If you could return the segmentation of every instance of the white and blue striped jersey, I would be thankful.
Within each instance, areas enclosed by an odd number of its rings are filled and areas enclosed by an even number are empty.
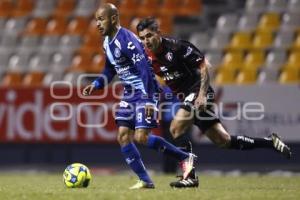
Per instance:
[[[133,92],[139,95],[145,95],[152,98],[154,94],[159,92],[159,87],[157,82],[156,82],[152,67],[141,42],[134,33],[126,29],[121,27],[118,31],[114,38],[110,40],[108,36],[105,37],[103,44],[104,49],[106,56],[106,62],[104,70],[101,74],[93,83],[97,89],[101,89],[105,86],[105,82],[103,76],[107,78],[108,84],[112,79],[117,74],[124,87],[124,94]]]

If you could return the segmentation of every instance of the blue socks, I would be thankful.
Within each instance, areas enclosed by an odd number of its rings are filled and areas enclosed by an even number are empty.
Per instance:
[[[148,183],[152,183],[152,181],[149,176],[141,159],[140,153],[139,152],[136,147],[134,143],[129,143],[128,145],[121,147],[121,151],[126,161],[126,162],[131,168],[138,176],[140,179],[141,180]]]
[[[157,150],[171,156],[175,158],[179,161],[181,161],[188,157],[190,155],[168,142],[164,139],[161,137],[150,134],[149,133],[148,138],[147,147]]]

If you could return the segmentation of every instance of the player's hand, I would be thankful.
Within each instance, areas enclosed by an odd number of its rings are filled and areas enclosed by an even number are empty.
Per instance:
[[[152,105],[146,105],[145,108],[145,113],[146,119],[151,119],[153,117],[154,113],[154,106]]]
[[[207,97],[205,96],[199,95],[194,102],[194,105],[196,109],[202,111],[206,111],[207,101]]]
[[[95,85],[93,84],[91,84],[87,86],[83,89],[83,92],[82,92],[84,96],[86,96],[91,95],[91,94],[95,89]]]

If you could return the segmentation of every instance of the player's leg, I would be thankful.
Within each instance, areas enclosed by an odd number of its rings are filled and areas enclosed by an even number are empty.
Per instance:
[[[126,162],[137,175],[140,180],[137,184],[129,189],[150,188],[154,188],[153,183],[148,174],[141,158],[141,156],[133,141],[134,132],[135,128],[135,106],[131,102],[121,101],[116,111],[115,115],[116,123],[118,126],[118,135],[117,139],[121,147],[121,151],[124,158]]]
[[[235,136],[229,134],[225,129],[220,122],[216,123],[206,130],[205,135],[214,143],[220,147],[225,148],[243,150],[250,150],[256,148],[269,148],[274,149],[279,152],[281,153],[288,158],[292,157],[291,156],[291,152],[289,147],[285,144],[283,142],[276,134],[272,134],[270,137],[266,138],[257,138],[246,136],[239,135]]]
[[[145,145],[149,148],[162,152],[175,158],[179,161],[183,161],[186,165],[183,176],[185,177],[189,174],[192,169],[193,164],[195,156],[195,155],[183,151],[172,144],[168,142],[163,138],[152,134],[149,134],[151,129],[157,126],[156,118],[156,114],[152,114],[154,115],[150,118],[148,116],[146,119],[145,114],[145,106],[142,105],[137,108],[136,113],[136,123],[135,140],[140,143]]]
[[[174,118],[171,123],[170,130],[170,131],[175,142],[175,145],[185,151],[191,153],[192,151],[192,144],[188,137],[185,134],[184,135],[194,122],[194,118],[193,114],[190,109],[185,106],[182,106],[177,112]],[[184,178],[184,177],[180,178],[180,180],[173,182],[169,183],[171,187],[183,188],[190,187],[198,187],[199,183],[198,178],[195,173],[195,168],[196,167],[192,166],[192,170],[188,176]],[[183,170],[184,172],[185,165],[184,163],[180,163],[180,166]]]
[[[141,188],[154,188],[154,185],[150,177],[147,172],[142,160],[139,152],[132,140],[133,135],[135,131],[127,127],[121,125],[120,127],[119,125],[118,135],[117,139],[121,147],[121,151],[124,157],[126,162],[137,175],[142,182],[138,183],[143,184]],[[130,188],[133,189],[139,189],[137,188]]]

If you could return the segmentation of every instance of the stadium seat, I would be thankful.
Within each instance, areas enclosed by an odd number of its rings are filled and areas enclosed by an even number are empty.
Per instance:
[[[42,36],[42,40],[41,43],[39,47],[39,51],[45,53],[53,53],[58,50],[59,46],[60,38],[60,36],[56,35],[47,35],[43,37]]]
[[[50,35],[61,35],[65,33],[67,25],[66,20],[65,18],[59,17],[55,17],[57,18],[52,18],[47,24],[45,34]]]
[[[81,37],[78,35],[63,35],[65,36],[61,37],[59,45],[59,51],[64,52],[73,52],[81,46]]]
[[[261,13],[266,10],[267,4],[267,0],[247,0],[246,2],[245,9],[247,13],[255,13],[253,14]]]
[[[284,64],[283,68],[295,68],[300,69],[300,51],[295,51],[291,52],[286,63]]]
[[[85,35],[83,39],[83,42],[80,48],[80,51],[93,52],[97,52],[102,49],[102,37],[96,37],[92,35]]]
[[[15,35],[18,36],[23,30],[26,25],[27,21],[28,20],[24,17],[18,17],[16,18],[12,18],[8,19],[5,25],[4,29],[3,34],[11,35]]]
[[[238,22],[238,16],[235,14],[223,14],[218,18],[216,26],[216,30],[219,32],[230,32],[230,33],[236,30],[236,26]]]
[[[9,0],[1,0],[0,3],[0,17],[8,17],[12,14],[13,6],[13,2]]]
[[[4,51],[9,52],[11,52],[12,53],[15,49],[18,44],[18,39],[16,35],[2,35],[0,43],[0,52]]]
[[[99,1],[97,0],[77,0],[76,8],[75,9],[73,13],[75,16],[79,16],[88,17],[92,16],[98,7],[99,5]]]
[[[29,52],[31,53],[36,52],[39,45],[40,39],[40,37],[33,35],[24,35],[21,39],[20,43],[17,48],[17,51],[20,52]]]
[[[134,16],[137,15],[137,11],[139,7],[139,1],[137,0],[122,0],[121,2],[120,0],[119,7],[119,12],[123,14],[122,15],[130,16]]]
[[[252,48],[257,49],[265,49],[271,46],[273,42],[273,33],[271,32],[256,32],[253,38],[252,44]]]
[[[252,50],[247,53],[244,60],[244,64],[243,67],[246,68],[253,69],[257,69],[261,67],[264,63],[265,59],[265,55],[264,51],[258,50]]]
[[[285,11],[286,11],[287,7],[287,0],[269,0],[268,7],[267,5],[267,10],[273,12],[277,12],[281,13]]]
[[[7,20],[6,19],[6,18],[0,16],[0,38],[5,29],[5,25]]]
[[[294,39],[294,32],[292,31],[279,31],[281,32],[277,32],[277,33],[274,40],[273,45],[274,48],[279,49],[286,49],[291,46]]]
[[[97,27],[96,22],[93,18],[89,23],[86,34],[85,33],[84,37],[87,37],[88,34],[89,36],[95,38],[98,42],[99,38],[101,39],[102,37],[99,32]]]
[[[209,36],[207,32],[196,32],[192,34],[191,35],[189,39],[189,41],[193,44],[199,49],[202,51],[207,51],[205,50],[209,49]]]
[[[12,13],[12,16],[15,17],[28,16],[31,12],[33,9],[34,5],[34,1],[32,0],[17,0],[15,3],[15,7]]]
[[[137,16],[139,17],[156,16],[158,14],[159,6],[159,0],[142,0],[140,5],[137,11]]]
[[[162,3],[159,9],[159,13],[160,15],[164,15],[175,16],[178,11],[180,3],[180,0],[162,0]]]
[[[262,67],[258,76],[257,81],[260,84],[277,83],[278,80],[279,70],[272,68]]]
[[[249,84],[255,84],[257,79],[257,70],[255,69],[243,68],[238,74],[236,78],[236,83],[240,85]]]
[[[281,21],[280,19],[280,15],[277,13],[264,13],[259,20],[257,28],[259,30],[268,31],[272,31],[277,30],[279,26]]]
[[[119,2],[121,1],[117,0],[101,0],[101,4],[110,3],[114,4],[116,7],[119,7]]]
[[[178,10],[176,14],[176,15],[188,17],[189,16],[196,16],[201,14],[202,8],[202,0],[182,0],[182,1]]]
[[[42,72],[33,72],[25,74],[24,79],[23,77],[22,85],[23,85],[27,87],[34,87],[41,86],[42,84],[43,79],[44,75]]]
[[[61,73],[49,73],[45,74],[45,75],[42,81],[42,85],[44,86],[48,86],[48,87],[50,86],[52,82],[57,81],[61,81],[63,77],[63,74]]]
[[[159,15],[158,17],[157,15],[157,20],[160,27],[161,33],[164,35],[170,35],[173,31],[173,17],[169,15]]]
[[[239,49],[237,50],[249,49],[252,45],[252,40],[251,42],[252,36],[252,34],[248,32],[237,32],[232,36],[229,46],[228,44],[228,49]]]
[[[41,17],[43,18],[48,17],[52,14],[53,10],[54,9],[56,5],[56,1],[50,0],[35,0],[35,6],[33,11],[32,12],[32,16],[37,17]]]
[[[55,53],[52,58],[51,63],[49,67],[49,71],[52,73],[62,73],[71,65],[72,57],[73,59],[73,54],[71,53],[67,53],[57,52],[59,53]]]
[[[67,71],[72,72],[86,72],[88,68],[90,68],[92,64],[92,54],[86,53],[81,53],[79,52],[73,57],[71,65],[67,70]]]
[[[9,61],[7,71],[12,72],[22,72],[22,73],[27,71],[28,70],[28,66],[30,58],[31,58],[31,54],[26,52],[22,52],[24,53],[19,53],[12,55],[9,59]]]
[[[235,84],[235,80],[236,72],[233,70],[222,68],[224,69],[219,69],[216,75],[214,83],[217,85],[224,85],[231,84]]]
[[[299,67],[298,69],[296,68],[284,68],[280,74],[279,79],[279,83],[284,84],[298,84],[300,83],[299,74]]]
[[[2,72],[6,71],[10,56],[10,53],[5,51],[1,51],[3,52],[0,52],[0,71]]]
[[[211,38],[210,41],[209,45],[209,49],[214,50],[223,50],[225,46],[229,43],[230,34],[226,33],[222,33],[214,32],[214,33]]]
[[[71,14],[75,7],[75,1],[77,0],[59,0],[57,3],[57,5],[53,12],[53,16],[58,17],[67,17]]]
[[[292,50],[296,50],[300,51],[300,32],[299,32],[296,37],[293,43],[292,44],[291,48]]]
[[[28,22],[26,27],[24,31],[24,34],[29,35],[40,35],[44,34],[47,24],[47,19],[43,18],[34,18],[32,19]]]
[[[300,14],[299,12],[297,13],[285,13],[282,18],[282,21],[280,29],[286,31],[294,31],[298,29],[299,29],[300,25]]]
[[[126,15],[120,14],[120,15],[119,19],[120,17],[120,22],[121,26],[126,28],[130,29],[131,21],[133,20],[133,16]]]
[[[220,65],[222,61],[222,52],[220,51],[209,51],[205,53],[205,57],[209,62],[212,66],[212,68],[216,68],[216,66]]]
[[[239,69],[243,66],[244,54],[242,51],[228,51],[224,56],[220,67],[223,68],[230,68],[231,70],[235,70]]]
[[[103,55],[98,54],[96,55],[92,58],[92,62],[91,66],[87,67],[87,68],[86,72],[91,73],[101,73],[99,72],[103,71],[105,64],[105,56]]]
[[[247,14],[247,13],[242,15],[238,22],[238,30],[241,32],[247,32],[255,30],[257,26],[259,18],[259,15],[255,14]]]
[[[67,27],[66,34],[75,35],[82,35],[86,32],[87,26],[88,28],[89,23],[88,19],[83,17],[76,17],[74,18],[69,22]]]
[[[288,0],[287,11],[290,12],[295,13],[299,13],[300,7],[300,1],[298,0]]]
[[[77,86],[77,82],[79,75],[82,73],[76,72],[68,72],[70,73],[66,73],[63,78],[63,82],[64,81],[68,82],[75,86],[76,84]]]
[[[275,49],[275,50],[268,52],[267,56],[266,57],[265,64],[264,64],[266,68],[276,69],[277,70],[285,63],[287,58],[286,51],[284,50],[279,50]]]
[[[29,67],[28,71],[33,72],[45,72],[49,71],[49,66],[51,59],[51,55],[53,54],[45,53],[37,53],[36,55],[32,56],[29,62]]]
[[[14,87],[21,86],[22,82],[22,74],[17,72],[11,72],[13,73],[8,73],[3,76],[5,77],[3,77],[1,82],[1,86],[10,87]]]

